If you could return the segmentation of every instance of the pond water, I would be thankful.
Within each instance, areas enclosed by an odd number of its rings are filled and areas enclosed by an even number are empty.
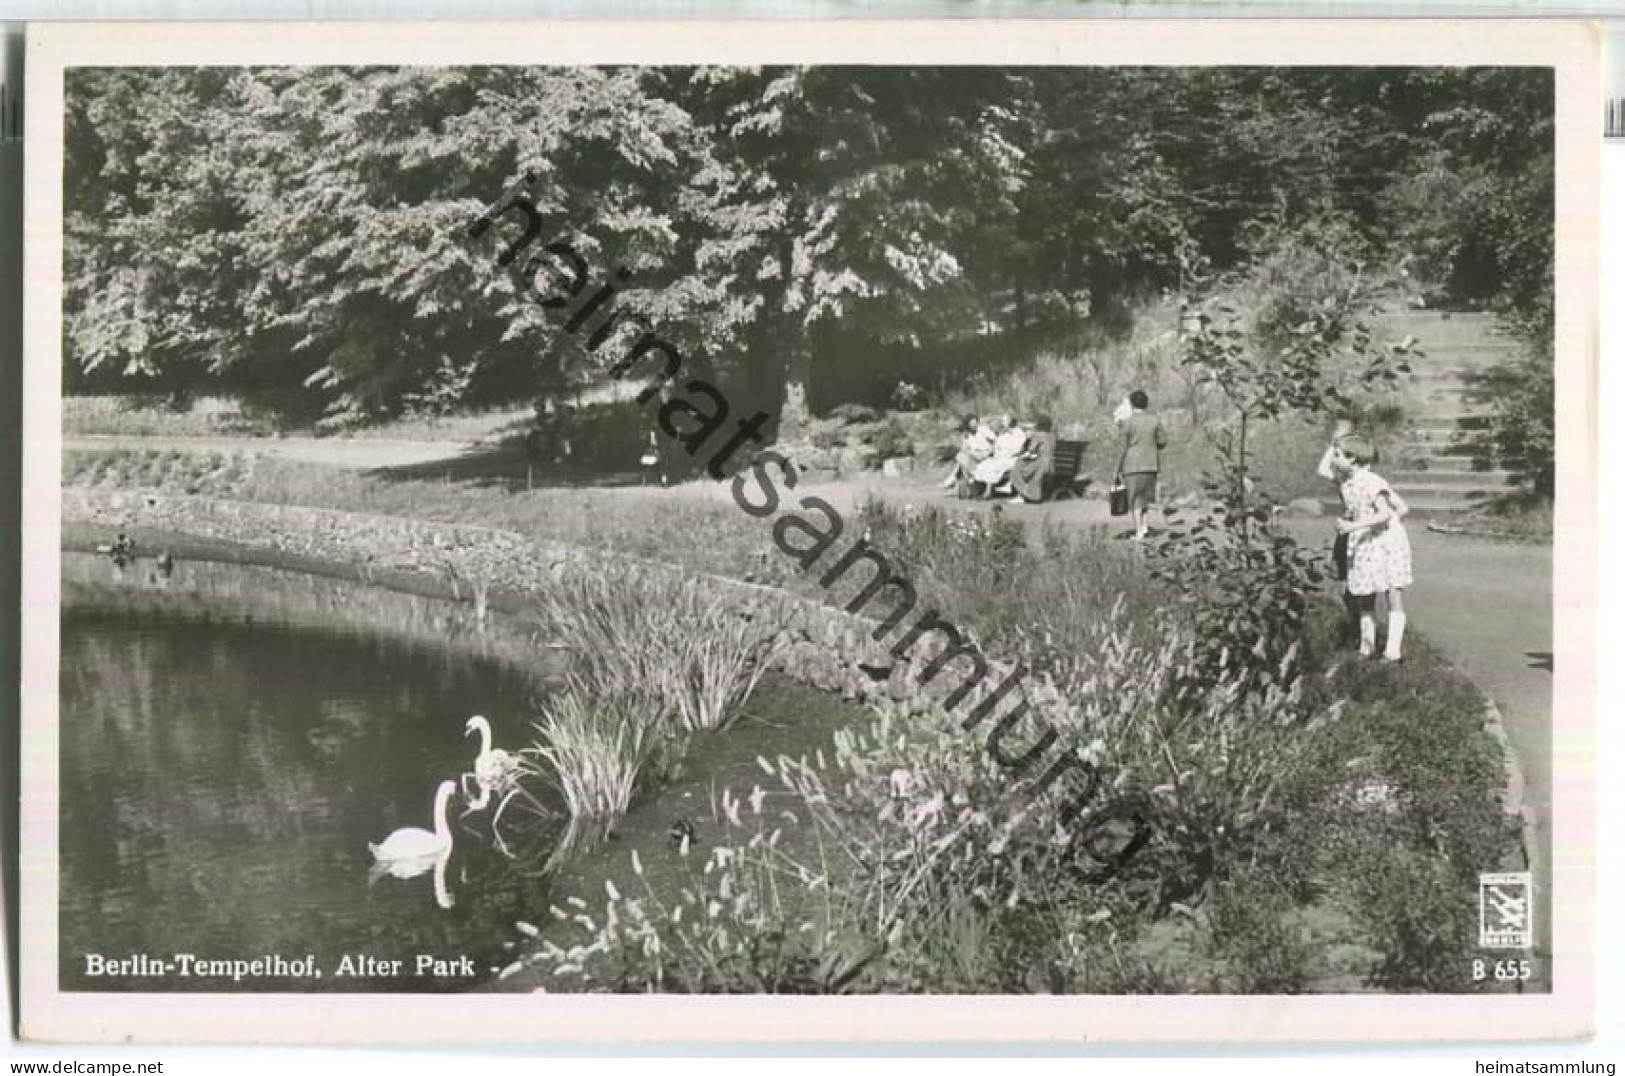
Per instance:
[[[516,936],[514,923],[546,905],[544,882],[491,848],[488,812],[453,821],[455,844],[447,875],[455,907],[437,905],[431,875],[369,883],[369,845],[402,826],[430,827],[436,785],[469,769],[479,742],[463,733],[470,714],[488,716],[498,745],[514,749],[528,742],[538,681],[514,663],[524,629],[471,629],[471,616],[456,605],[283,572],[189,562],[164,579],[139,563],[119,573],[103,558],[65,554],[61,662],[60,978],[63,990],[464,990],[489,977]],[[299,974],[242,981],[178,974],[178,953],[208,960],[309,959],[321,978]],[[170,963],[168,975],[100,974],[96,960],[141,957]],[[403,961],[398,974],[382,974],[358,957]],[[419,954],[446,961],[416,975]]]

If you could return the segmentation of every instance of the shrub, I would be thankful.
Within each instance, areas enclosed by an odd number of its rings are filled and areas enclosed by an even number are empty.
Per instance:
[[[1181,690],[1204,693],[1221,680],[1234,676],[1247,690],[1293,683],[1305,665],[1302,648],[1307,618],[1327,576],[1322,552],[1302,549],[1290,536],[1272,529],[1267,512],[1256,508],[1250,515],[1257,532],[1245,532],[1224,506],[1184,518],[1172,511],[1168,528],[1153,540],[1151,574],[1165,583],[1193,639],[1193,661]]]
[[[649,884],[635,852],[632,870],[644,888],[641,893],[623,895],[611,883],[600,920],[581,902],[575,914],[555,907],[551,914],[576,935],[563,943],[548,937],[530,959],[548,973],[557,987],[597,988],[626,992],[752,993],[757,994],[838,992],[851,981],[844,971],[857,957],[843,959],[844,952],[861,953],[857,946],[845,947],[837,930],[821,926],[820,901],[836,899],[828,877],[818,872],[818,860],[805,862],[780,850],[776,830],[708,850],[701,871],[689,870],[675,892]],[[686,844],[681,851],[686,858],[694,854]]]
[[[1251,311],[1249,331],[1260,353],[1278,353],[1292,346],[1300,326],[1326,317],[1328,330],[1337,338],[1351,333],[1359,319],[1374,309],[1381,295],[1399,283],[1397,277],[1372,269],[1376,260],[1368,245],[1346,218],[1331,214],[1290,226],[1279,220],[1263,222],[1245,239],[1251,258],[1245,271],[1229,287],[1232,299]]]
[[[546,944],[538,957],[555,975],[624,990],[780,993],[1019,991],[1029,988],[1023,937],[1044,934],[1042,924],[1074,892],[1051,864],[1001,854],[986,813],[948,805],[932,791],[893,798],[888,774],[869,765],[864,746],[848,741],[827,776],[805,763],[782,759],[762,764],[794,798],[793,821],[760,815],[761,791],[743,799],[721,795],[724,835],[671,899],[650,886],[639,898],[611,893],[601,920],[576,921],[586,929],[569,942]],[[1052,982],[1049,967],[1037,965],[1040,982]]]
[[[1491,404],[1489,435],[1497,461],[1512,470],[1529,489],[1539,497],[1550,500],[1555,494],[1556,432],[1555,399],[1555,365],[1550,355],[1532,348],[1520,361],[1492,369],[1473,386],[1482,392]]]
[[[871,407],[856,403],[843,403],[830,408],[829,417],[845,424],[853,424],[873,422],[881,418],[880,413]]]
[[[944,590],[980,582],[996,584],[1006,581],[1024,567],[1026,542],[1024,526],[1001,509],[986,516],[948,511],[930,503],[919,510],[910,505],[899,508],[882,499],[871,496],[859,505],[855,520],[870,544],[907,566],[915,583],[940,583]]]
[[[887,421],[868,441],[876,451],[880,459],[913,455],[915,451],[914,444],[908,433],[900,422],[893,418]]]
[[[1411,846],[1373,839],[1342,851],[1351,855],[1348,874],[1355,892],[1354,913],[1383,957],[1370,976],[1373,985],[1389,990],[1459,993],[1464,989],[1477,932],[1475,886],[1465,885],[1445,861]]]
[[[1152,652],[1123,650],[1102,659],[1095,691],[1073,704],[1043,684],[1026,701],[1064,733],[1093,773],[1087,793],[1063,782],[1041,790],[1015,777],[953,713],[919,694],[876,699],[876,725],[838,734],[828,766],[781,758],[761,765],[792,797],[790,810],[760,816],[761,792],[742,798],[723,791],[718,814],[725,824],[704,868],[666,902],[653,890],[635,902],[614,894],[583,934],[546,946],[542,961],[563,976],[585,976],[616,989],[1004,992],[1130,988],[1144,978],[1118,955],[1114,974],[1096,966],[1100,954],[1124,947],[1175,896],[1189,896],[1240,859],[1270,825],[1282,824],[1270,798],[1275,784],[1293,775],[1303,742],[1315,732],[1283,693],[1238,704],[1235,692],[1180,717],[1161,710],[1154,690],[1183,648],[1177,642]],[[1152,844],[1138,856],[1120,860],[1133,835],[1114,806],[1139,802],[1152,820]],[[1271,970],[1260,959],[1256,981],[1286,982],[1286,964]]]
[[[1190,406],[1187,385],[1178,370],[1178,351],[1174,330],[1178,323],[1178,307],[1165,299],[1143,305],[1134,312],[1132,331],[1113,339],[1097,331],[1082,346],[1038,352],[1015,367],[980,377],[944,393],[935,402],[955,415],[994,415],[1008,413],[1027,420],[1040,413],[1051,414],[1059,426],[1089,426],[1103,431],[1109,429],[1109,411],[1134,387],[1148,391],[1156,407]]]
[[[841,427],[818,423],[811,423],[806,430],[806,438],[813,447],[824,450],[834,449],[840,446],[844,440],[844,431]]]
[[[1406,837],[1413,845],[1444,859],[1463,884],[1474,885],[1478,871],[1498,869],[1516,844],[1516,826],[1498,807],[1505,773],[1500,749],[1484,730],[1483,697],[1476,687],[1425,645],[1410,649],[1405,665],[1372,671],[1355,666],[1342,666],[1321,690],[1347,700],[1347,705],[1382,748],[1382,767],[1398,788],[1410,826]]]
[[[1254,868],[1241,871],[1217,887],[1211,907],[1210,947],[1230,967],[1233,980],[1226,992],[1257,994],[1299,994],[1307,983],[1314,954],[1293,923],[1291,913],[1297,902],[1264,871]]]
[[[62,399],[64,435],[145,436],[212,436],[238,434],[269,436],[275,432],[275,425],[265,417],[254,413],[249,403],[232,397],[153,393],[110,396],[66,396]]]

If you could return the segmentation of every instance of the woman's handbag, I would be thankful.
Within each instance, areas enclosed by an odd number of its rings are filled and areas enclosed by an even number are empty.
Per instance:
[[[1339,581],[1346,581],[1348,577],[1349,559],[1349,535],[1345,533],[1339,533],[1334,540],[1332,551],[1334,578]]]
[[[1115,517],[1127,515],[1130,507],[1128,491],[1122,480],[1122,475],[1117,475],[1109,492],[1110,514]]]

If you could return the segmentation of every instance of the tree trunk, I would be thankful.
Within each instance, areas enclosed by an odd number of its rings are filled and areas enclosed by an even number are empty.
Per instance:
[[[778,331],[768,334],[767,347],[779,349],[782,355],[783,389],[778,428],[778,440],[791,441],[801,436],[811,416],[809,395],[813,361],[813,332],[796,317],[780,314],[775,320]],[[784,311],[784,290],[788,289],[793,273],[793,244],[786,238],[780,242],[778,252],[780,267],[780,294],[770,309]]]
[[[808,342],[800,342],[795,346],[786,349],[784,385],[779,424],[779,438],[786,441],[793,440],[800,436],[810,420],[809,396],[812,368],[812,351]]]
[[[1240,415],[1240,425],[1238,441],[1237,492],[1241,515],[1240,532],[1244,544],[1250,542],[1250,505],[1248,493],[1247,456],[1248,414],[1243,409]]]

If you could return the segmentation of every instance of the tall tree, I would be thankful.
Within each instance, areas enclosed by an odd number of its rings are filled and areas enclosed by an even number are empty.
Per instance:
[[[1007,227],[1014,215],[1013,197],[1027,181],[1025,154],[1011,135],[1019,122],[1021,80],[996,71],[822,68],[701,69],[686,81],[680,98],[709,133],[716,166],[703,179],[714,198],[706,208],[708,233],[697,251],[696,266],[722,283],[727,309],[745,315],[732,324],[734,351],[760,382],[777,380],[783,387],[783,424],[792,429],[806,418],[809,387],[819,352],[848,335],[917,345],[973,326],[972,266],[989,232]]]
[[[1014,328],[1070,333],[1141,289],[1179,283],[1181,265],[1203,257],[1221,268],[1257,259],[1262,245],[1311,221],[1336,220],[1378,257],[1409,253],[1458,297],[1496,305],[1538,332],[1551,321],[1551,73],[1519,69],[479,68],[75,69],[68,77],[66,351],[73,387],[89,377],[249,387],[308,383],[335,422],[361,422],[402,409],[542,395],[610,366],[648,326],[703,365],[743,376],[760,399],[779,398],[792,428],[805,414],[815,375],[854,341],[928,349]],[[567,239],[600,282],[616,272],[626,316],[587,349],[517,274],[493,268],[494,238],[471,242],[465,227],[525,169],[549,239]]]

